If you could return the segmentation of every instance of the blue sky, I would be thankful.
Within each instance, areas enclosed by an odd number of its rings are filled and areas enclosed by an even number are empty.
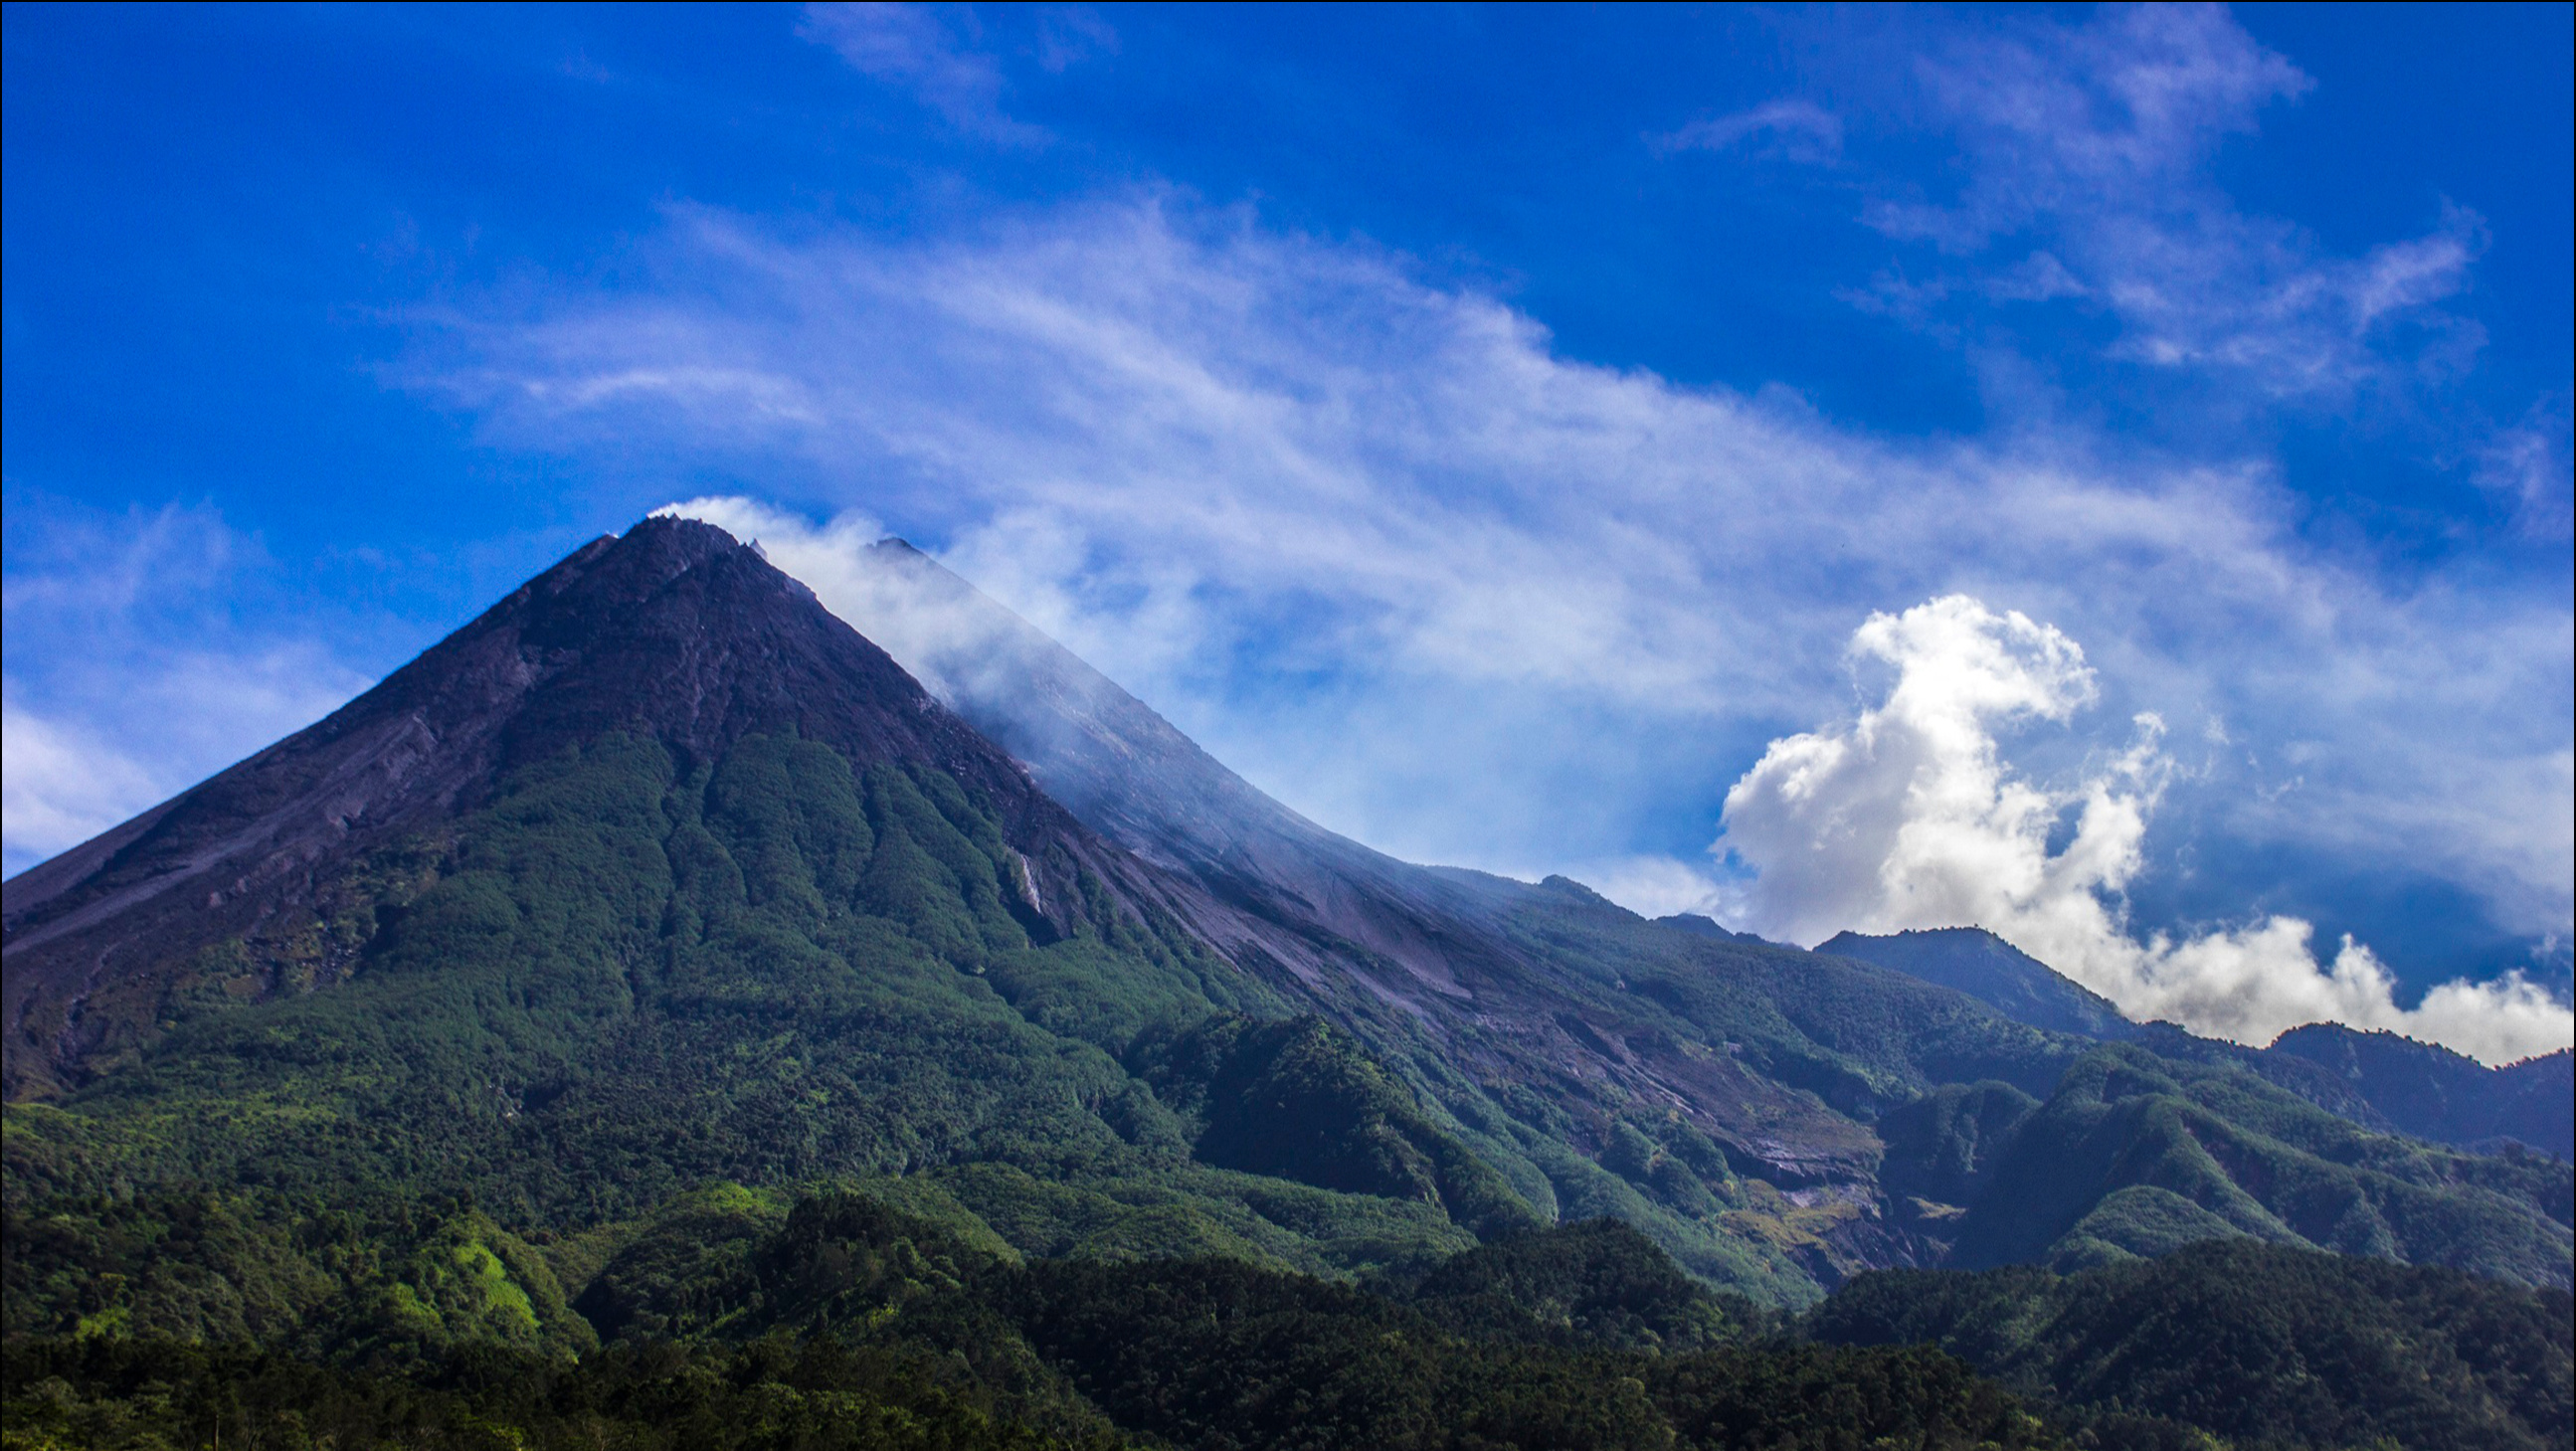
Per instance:
[[[1079,649],[1278,796],[1387,850],[1531,875],[1563,869],[1649,910],[1697,907],[1784,937],[1983,920],[2147,1011],[2256,1039],[2307,1014],[2400,1027],[2495,1056],[2566,1041],[2571,867],[2570,12],[2566,7],[1906,10],[1638,9],[170,9],[10,6],[4,24],[7,863],[14,872],[327,711],[580,541],[676,499],[760,528],[815,575],[876,529],[912,537]]]

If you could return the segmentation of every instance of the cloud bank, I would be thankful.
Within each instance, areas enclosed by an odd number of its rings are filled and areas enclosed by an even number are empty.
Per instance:
[[[2329,965],[2316,957],[2311,923],[2281,914],[2218,930],[2132,933],[2119,895],[2141,869],[2148,822],[2178,767],[2162,748],[2164,722],[2141,713],[2132,742],[2047,787],[2011,767],[1999,737],[2036,722],[2064,725],[2099,698],[2096,677],[2075,640],[2016,611],[1996,612],[1969,596],[1952,595],[1864,622],[1850,642],[1853,657],[1894,671],[1884,698],[1844,725],[1777,739],[1727,794],[1721,848],[1755,870],[1753,881],[1722,890],[1735,917],[1772,938],[1812,943],[1846,927],[1869,933],[1980,924],[2117,1003],[2126,1013],[2260,1046],[2291,1027],[2324,1020],[2395,1031],[2499,1063],[2576,1044],[2576,1014],[2521,977],[2436,985],[2414,1009],[2399,1006],[2393,976],[2367,947],[2346,937]]]

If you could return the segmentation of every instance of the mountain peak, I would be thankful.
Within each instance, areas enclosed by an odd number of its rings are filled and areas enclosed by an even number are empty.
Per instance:
[[[0,1085],[14,1099],[71,1073],[115,1030],[101,1020],[129,971],[151,973],[208,943],[309,918],[322,887],[364,854],[470,811],[513,770],[616,731],[646,737],[669,751],[682,768],[717,757],[747,734],[792,735],[833,746],[855,764],[882,761],[936,768],[988,800],[1019,846],[1088,836],[1007,755],[939,703],[888,655],[822,606],[811,591],[720,528],[683,518],[655,517],[584,545],[329,717],[108,832],[7,882],[0,914],[8,973]],[[1071,879],[1032,886],[1052,902],[1072,901]]]

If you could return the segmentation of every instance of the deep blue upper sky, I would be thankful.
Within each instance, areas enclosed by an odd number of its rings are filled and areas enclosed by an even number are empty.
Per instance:
[[[1395,849],[1519,871],[1670,860],[1727,878],[1706,856],[1725,794],[1774,738],[1848,721],[1874,699],[1838,652],[1864,617],[1958,590],[2064,627],[2101,671],[2096,703],[2012,750],[2033,780],[2068,791],[2157,710],[2175,763],[2128,894],[2139,926],[2197,931],[2281,910],[2364,937],[2406,982],[2564,965],[2568,727],[2571,9],[2257,6],[2227,11],[1041,7],[842,15],[793,9],[13,7],[5,12],[5,453],[11,871],[328,709],[581,540],[689,494],[744,494],[814,522],[851,509],[931,547],[1064,634],[1292,803]],[[1298,485],[1250,481],[1260,447],[1219,438],[1175,358],[1288,410],[1301,458],[1337,460],[1360,494],[1318,492],[1297,517],[1368,518],[1347,577],[1161,522],[1238,487],[1258,506]],[[1673,661],[1618,681],[1478,659],[1442,621],[1542,555],[1643,599],[1564,633],[1565,650]],[[1534,369],[1585,396],[1546,439],[1465,418],[1445,382],[1491,395]],[[1574,538],[1613,513],[1651,542],[1763,519],[1769,553],[1705,547],[1633,575],[1636,545]],[[1783,441],[1887,482],[1885,540],[1835,543],[1870,486],[1799,482]],[[727,415],[672,369],[716,356],[807,401]],[[1665,469],[1707,512],[1662,516],[1629,494],[1569,523],[1558,502]],[[1720,488],[1688,471],[1738,444],[1685,437],[1708,399],[1765,419]],[[957,304],[968,276],[1085,319],[1085,329]],[[1394,560],[1411,533],[1517,541],[1435,569]],[[1154,504],[1093,502],[1162,467],[1202,482]],[[2066,532],[2138,497],[2183,525]],[[2009,518],[1988,531],[1908,513],[1930,497]],[[1724,649],[1651,621],[1727,619]],[[1458,725],[1497,708],[1548,730]],[[2222,621],[2160,593],[2240,602]]]

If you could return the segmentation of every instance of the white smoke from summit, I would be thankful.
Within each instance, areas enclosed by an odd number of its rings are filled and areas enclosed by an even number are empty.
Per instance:
[[[2315,955],[2311,923],[2281,915],[2193,936],[2131,936],[2121,893],[2142,866],[2141,841],[2173,764],[2160,748],[2162,721],[2140,714],[2132,745],[2052,789],[2020,775],[2002,753],[1998,732],[2029,721],[2067,722],[2098,695],[2080,645],[2053,627],[1952,594],[1895,615],[1873,614],[1852,637],[1852,655],[1896,671],[1884,700],[1846,725],[1778,739],[1728,793],[1719,848],[1756,872],[1729,905],[1741,925],[1772,939],[1812,943],[1844,928],[1868,933],[1979,924],[2115,1002],[2133,1019],[2174,1021],[2200,1032],[2258,1045],[2302,1023],[2325,1021],[2392,1030],[2498,1063],[2576,1043],[2576,1013],[2516,974],[2483,984],[2457,981],[2437,986],[2412,1010],[2395,1002],[2393,977],[2367,946],[2346,938],[2329,965]],[[2072,813],[2073,833],[2052,851],[2051,832]]]

